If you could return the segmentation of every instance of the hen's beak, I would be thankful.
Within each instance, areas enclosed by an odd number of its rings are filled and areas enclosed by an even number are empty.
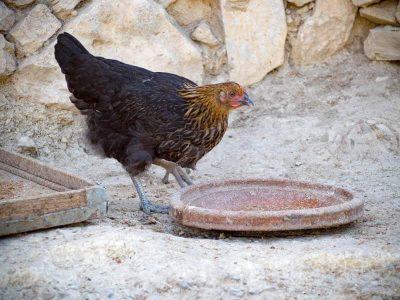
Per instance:
[[[240,100],[240,104],[250,106],[254,106],[254,103],[250,98],[247,93],[244,93],[244,95],[241,101]]]

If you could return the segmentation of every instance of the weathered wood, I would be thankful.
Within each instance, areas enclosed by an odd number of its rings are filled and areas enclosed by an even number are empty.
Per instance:
[[[49,165],[34,159],[26,157],[16,153],[12,153],[0,148],[0,162],[26,172],[30,174],[34,175],[34,177],[43,179],[56,184],[61,185],[69,189],[79,189],[87,187],[94,184],[80,177],[64,171],[60,170]],[[26,178],[30,180],[35,178]],[[43,183],[37,182],[41,185]]]
[[[64,186],[61,185],[36,176],[32,174],[14,167],[0,162],[0,169],[1,169],[9,173],[16,175],[20,177],[36,183],[43,186],[47,187],[55,191],[66,191],[70,190]]]
[[[95,208],[85,207],[83,208],[78,208],[60,212],[51,213],[35,219],[15,220],[1,222],[0,231],[0,236],[13,234],[35,230],[48,228],[82,222],[88,220],[99,217],[98,212]]]
[[[87,203],[85,190],[80,190],[76,191],[73,191],[43,195],[37,197],[21,198],[0,201],[0,220],[15,219],[26,218],[64,210],[86,206]]]
[[[104,188],[95,185],[91,182],[38,161],[21,155],[9,152],[0,148],[0,169],[24,179],[35,183],[54,191],[55,192],[28,197],[18,197],[0,201],[0,236],[5,235],[70,224],[80,222],[94,218],[100,218],[106,214],[107,208],[107,196]]]

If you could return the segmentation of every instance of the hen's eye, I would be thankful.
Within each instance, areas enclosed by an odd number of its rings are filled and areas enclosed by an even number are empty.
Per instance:
[[[235,93],[236,92],[233,91],[229,92],[229,96],[233,97],[234,95],[235,97]]]

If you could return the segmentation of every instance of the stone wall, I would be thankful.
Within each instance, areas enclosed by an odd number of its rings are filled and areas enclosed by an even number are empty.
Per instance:
[[[65,82],[53,55],[56,36],[63,31],[71,32],[93,53],[144,67],[156,71],[165,71],[179,74],[189,78],[200,84],[232,80],[249,86],[260,81],[272,70],[278,68],[286,61],[298,65],[322,63],[344,48],[355,44],[364,45],[365,54],[372,60],[400,60],[400,8],[398,0],[329,0],[166,0],[6,0],[0,3],[0,123],[1,131],[0,146],[14,143],[13,139],[22,139],[23,144],[33,144],[27,127],[29,123],[40,122],[43,126],[52,119],[43,116],[63,114],[68,123],[55,128],[69,128],[76,111],[69,101]],[[51,142],[42,137],[42,145]],[[19,130],[24,131],[28,136],[20,134]],[[54,144],[63,144],[58,140]]]

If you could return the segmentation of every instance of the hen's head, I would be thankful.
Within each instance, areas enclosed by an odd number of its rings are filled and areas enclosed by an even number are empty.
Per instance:
[[[238,84],[234,82],[229,82],[215,85],[219,93],[219,100],[221,104],[233,109],[243,106],[247,105],[248,106],[253,106],[254,104],[252,100],[251,100],[243,87]]]
[[[226,83],[213,84],[201,86],[190,87],[180,92],[185,99],[190,99],[195,102],[200,101],[204,103],[215,107],[227,111],[238,108],[242,106],[254,106],[253,100],[251,100],[246,92],[245,88],[234,82],[224,82]]]

